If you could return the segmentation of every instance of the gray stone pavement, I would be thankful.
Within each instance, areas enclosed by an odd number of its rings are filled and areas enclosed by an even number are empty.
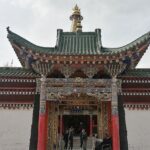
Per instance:
[[[78,137],[74,137],[73,144],[73,150],[84,150],[80,148],[80,137],[76,136]],[[93,148],[92,149],[93,145],[94,142],[92,137],[88,137],[87,146],[87,150],[92,150]],[[61,145],[63,145],[61,147],[63,148],[60,150],[65,150],[63,149],[64,145],[63,140]]]

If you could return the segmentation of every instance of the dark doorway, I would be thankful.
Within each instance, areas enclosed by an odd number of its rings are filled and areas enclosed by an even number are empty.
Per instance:
[[[64,130],[69,128],[72,127],[74,128],[74,134],[75,136],[79,136],[82,129],[83,128],[86,130],[88,135],[89,135],[90,129],[90,116],[88,115],[65,115],[63,116]]]

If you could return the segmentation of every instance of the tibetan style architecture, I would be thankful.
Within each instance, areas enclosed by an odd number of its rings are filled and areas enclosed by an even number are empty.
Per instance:
[[[101,39],[101,30],[96,28],[94,32],[82,32],[82,27],[81,22],[83,18],[77,5],[73,8],[73,13],[69,19],[72,21],[71,32],[65,32],[61,29],[57,29],[57,41],[55,47],[41,47],[33,44],[10,30],[9,27],[7,28],[8,34],[8,38],[23,68],[0,68],[0,107],[7,108],[28,108],[33,107],[33,116],[30,141],[30,150],[59,150],[62,145],[62,137],[65,130],[72,126],[74,130],[74,137],[79,137],[81,127],[87,130],[89,143],[95,133],[99,138],[103,139],[108,133],[112,140],[112,145],[111,150],[128,150],[127,134],[124,107],[132,109],[150,109],[150,69],[134,69],[144,54],[150,43],[150,32],[149,32],[127,45],[117,48],[113,48],[103,47]],[[92,148],[89,144],[89,149],[93,149]]]

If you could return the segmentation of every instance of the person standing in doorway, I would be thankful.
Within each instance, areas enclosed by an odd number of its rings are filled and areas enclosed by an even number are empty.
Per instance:
[[[64,139],[64,145],[65,143],[64,148],[66,150],[67,150],[68,146],[68,139],[69,133],[68,129],[67,129],[64,134],[63,141]]]
[[[87,150],[87,134],[85,130],[85,129],[82,130],[82,134],[83,146],[83,150]]]
[[[68,141],[69,139],[69,145],[68,150],[72,150],[73,148],[73,129],[72,126],[69,130]]]
[[[80,136],[80,148],[82,148],[83,144],[83,139],[82,135],[82,131],[81,129]]]
[[[83,128],[83,124],[84,123],[80,122],[80,129],[79,127],[80,135],[80,148],[82,148],[83,143],[82,132]]]

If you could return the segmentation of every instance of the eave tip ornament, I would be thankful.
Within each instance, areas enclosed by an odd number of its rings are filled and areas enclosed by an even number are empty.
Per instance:
[[[77,3],[73,9],[73,12],[71,16],[70,17],[71,22],[72,20],[71,31],[71,32],[75,32],[82,31],[82,27],[81,22],[83,20],[83,16],[82,18],[79,7],[78,8]]]
[[[10,26],[6,27],[7,32],[10,33],[10,27],[8,27]]]

